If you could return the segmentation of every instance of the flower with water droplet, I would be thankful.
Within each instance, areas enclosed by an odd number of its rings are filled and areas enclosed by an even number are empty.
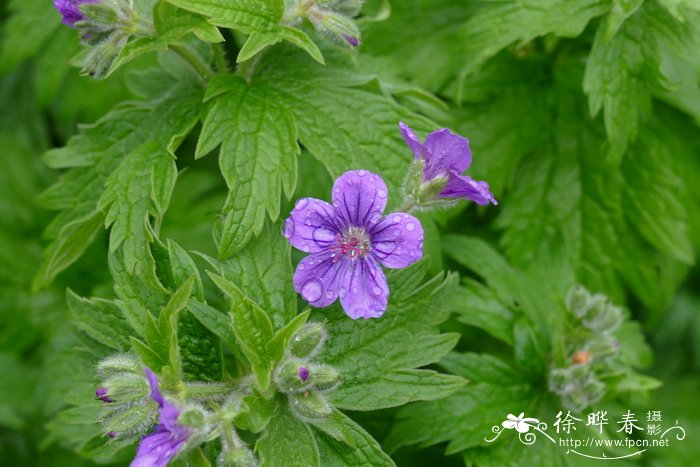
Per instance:
[[[190,429],[177,423],[180,416],[180,409],[165,399],[161,393],[157,377],[150,369],[146,368],[145,372],[151,389],[151,398],[159,405],[159,424],[155,426],[153,433],[144,437],[139,444],[136,456],[129,467],[165,467],[171,459],[177,455],[191,436]]]
[[[389,292],[385,276],[380,265],[390,268],[404,268],[412,264],[422,257],[423,229],[417,218],[399,211],[383,217],[388,195],[386,185],[380,176],[364,170],[348,171],[337,179],[332,190],[332,205],[322,200],[307,198],[299,199],[289,218],[285,222],[284,235],[294,247],[311,254],[299,263],[293,279],[295,288],[313,307],[325,307],[339,299],[347,315],[354,319],[380,317],[386,310]]]
[[[415,180],[412,179],[410,170],[407,182],[407,194],[412,200],[412,204],[425,204],[437,198],[460,198],[472,200],[479,205],[498,204],[485,181],[476,181],[462,173],[470,167],[472,158],[468,140],[461,136],[453,133],[445,128],[434,131],[427,136],[424,143],[420,142],[410,127],[403,122],[399,122],[399,127],[402,135],[414,156],[416,165],[423,169],[415,174]]]

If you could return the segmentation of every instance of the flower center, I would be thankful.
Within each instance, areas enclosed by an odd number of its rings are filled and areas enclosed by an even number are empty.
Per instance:
[[[362,228],[351,226],[343,235],[339,234],[336,235],[337,244],[331,247],[335,254],[333,262],[337,262],[343,254],[353,260],[360,258],[363,258],[369,253],[370,245],[369,237],[364,228]]]

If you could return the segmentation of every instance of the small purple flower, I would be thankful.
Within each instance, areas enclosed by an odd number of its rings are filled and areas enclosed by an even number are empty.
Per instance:
[[[422,257],[423,229],[418,219],[405,213],[396,212],[383,217],[388,195],[387,188],[381,177],[364,170],[348,171],[336,180],[332,192],[332,205],[324,201],[311,198],[300,198],[284,225],[284,235],[294,247],[311,254],[299,263],[293,278],[295,289],[314,307],[327,307],[339,298],[344,311],[353,319],[380,317],[386,310],[389,292],[385,276],[379,264],[389,268],[405,268]]]
[[[359,40],[357,38],[347,34],[343,34],[342,36],[345,41],[350,45],[356,48],[359,44]]]
[[[157,376],[147,367],[145,371],[151,390],[151,397],[159,406],[159,424],[155,426],[154,432],[144,437],[138,446],[136,456],[129,467],[165,467],[168,463],[182,448],[190,436],[189,428],[179,425],[177,422],[181,412],[177,407],[165,400],[160,391]]]
[[[108,390],[104,387],[101,387],[97,389],[95,393],[95,397],[103,401],[104,402],[109,403],[114,402],[107,394]]]
[[[84,19],[84,15],[79,8],[81,4],[98,2],[100,0],[54,0],[54,5],[63,17],[62,22],[67,25],[73,27],[75,23]]]
[[[299,370],[298,374],[299,378],[303,381],[306,381],[308,378],[310,373],[308,368],[304,367],[300,367]]]
[[[400,121],[399,125],[402,136],[414,155],[415,159],[424,161],[424,168],[423,179],[426,183],[440,177],[447,177],[447,181],[445,186],[438,196],[444,198],[465,198],[473,201],[481,205],[498,204],[489,189],[488,183],[484,181],[475,181],[470,177],[462,174],[471,164],[472,157],[467,139],[445,128],[434,131],[427,136],[423,145],[409,126]]]

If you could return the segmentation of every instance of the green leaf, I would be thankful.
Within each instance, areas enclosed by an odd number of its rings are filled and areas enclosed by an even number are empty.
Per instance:
[[[403,445],[412,444],[431,445],[443,442],[449,442],[445,453],[452,454],[468,448],[485,444],[483,438],[491,432],[491,426],[497,424],[509,413],[526,411],[534,397],[529,386],[518,372],[494,356],[471,353],[460,354],[452,353],[441,362],[451,373],[467,378],[472,382],[451,396],[438,401],[415,404],[401,410],[398,419],[385,443],[390,452]]]
[[[233,329],[233,323],[229,314],[220,311],[210,306],[195,300],[188,301],[188,308],[198,321],[210,331],[220,338],[223,343],[233,351],[237,350],[236,343],[236,338]]]
[[[340,394],[335,396],[337,408],[353,410],[375,410],[379,404],[383,407],[399,406],[411,401],[439,399],[451,394],[461,387],[466,383],[462,378],[456,376],[441,374],[431,370],[395,370],[371,380],[364,384],[339,389]],[[450,347],[456,343],[452,339]]]
[[[161,51],[167,50],[170,45],[181,45],[189,34],[193,34],[202,41],[213,43],[223,42],[224,38],[216,27],[207,22],[204,17],[176,7],[164,0],[156,2],[153,13],[153,19],[155,31],[153,36],[141,36],[129,41],[119,51],[118,55],[111,64],[105,75],[106,78],[123,65],[146,53]]]
[[[314,434],[320,455],[321,465],[331,467],[360,466],[394,466],[395,464],[387,454],[383,452],[379,444],[364,430],[356,423],[340,412],[336,412],[353,443],[339,441],[321,431],[316,430]]]
[[[3,22],[2,47],[0,51],[0,74],[4,74],[37,53],[45,42],[56,33],[56,29],[61,27],[60,16],[51,8],[47,8],[44,0],[12,0],[7,5],[8,19]]]
[[[332,366],[341,374],[342,383],[332,394],[333,403],[338,407],[362,410],[372,410],[404,404],[412,400],[428,399],[437,394],[443,395],[458,388],[462,384],[459,380],[448,377],[444,378],[427,370],[415,371],[410,369],[435,362],[453,348],[459,336],[454,334],[439,334],[436,326],[447,318],[451,305],[450,298],[456,284],[456,276],[441,277],[437,276],[414,291],[410,299],[404,299],[399,306],[391,294],[388,309],[380,319],[351,321],[335,306],[332,314],[324,313],[329,320],[327,340],[319,360]],[[420,348],[422,352],[415,352],[415,348]],[[429,308],[432,313],[424,313]],[[390,290],[394,284],[390,282]]]
[[[184,9],[209,17],[209,22],[214,25],[234,29],[250,35],[238,53],[237,62],[243,62],[251,58],[265,48],[283,40],[287,41],[299,47],[320,63],[324,63],[320,50],[303,31],[282,24],[284,9],[284,2],[280,0],[239,0],[234,3],[223,0],[166,0]]]
[[[71,168],[55,184],[42,194],[41,200],[46,207],[62,211],[47,228],[47,236],[55,241],[49,248],[51,255],[45,261],[50,264],[52,258],[63,257],[60,266],[66,267],[79,256],[68,239],[78,231],[88,233],[81,236],[85,239],[94,238],[94,230],[87,228],[94,224],[97,209],[107,209],[107,225],[113,225],[110,246],[112,252],[123,245],[125,267],[130,272],[138,270],[145,280],[153,281],[153,264],[147,246],[150,239],[149,215],[159,221],[169,199],[172,181],[174,163],[172,151],[197,121],[203,92],[193,75],[181,75],[177,78],[162,72],[155,72],[140,78],[143,86],[158,86],[158,93],[153,95],[150,101],[129,103],[118,106],[95,124],[82,127],[81,134],[72,138],[66,147],[49,151],[44,158],[53,168]],[[63,253],[64,248],[71,248],[73,252]]]
[[[488,2],[463,26],[463,38],[465,48],[463,58],[465,65],[462,73],[468,74],[474,71],[484,62],[509,45],[516,42],[524,43],[548,34],[566,37],[574,37],[580,34],[591,19],[606,12],[610,2],[602,0],[509,0],[501,2]]]
[[[273,327],[266,313],[252,301],[245,297],[237,286],[220,276],[210,273],[211,278],[222,291],[229,297],[231,304],[231,314],[233,318],[233,328],[236,339],[246,357],[251,364],[259,386],[262,391],[266,390],[269,385],[273,363],[269,354],[268,345],[273,336]]]
[[[457,319],[461,322],[481,329],[508,344],[512,344],[513,314],[505,304],[497,299],[493,290],[475,281],[466,279],[465,287],[456,288],[455,310],[458,314]]]
[[[67,301],[73,315],[76,327],[102,344],[119,351],[124,351],[129,347],[128,337],[131,333],[131,328],[126,322],[119,308],[110,301],[95,298],[89,299],[80,297],[68,288],[67,295]]]
[[[225,215],[219,240],[219,256],[225,260],[245,246],[252,237],[260,235],[267,216],[273,221],[279,216],[282,189],[289,198],[296,183],[297,164],[296,157],[299,153],[296,124],[293,115],[285,107],[278,105],[269,89],[264,86],[249,86],[239,76],[225,76],[211,82],[207,94],[218,93],[211,109],[205,118],[196,151],[197,157],[203,157],[221,143],[219,160],[220,168],[229,188],[229,195],[224,210]],[[219,91],[226,88],[225,94]],[[230,128],[237,128],[235,133]]]
[[[307,321],[310,313],[309,308],[307,310],[299,314],[284,327],[275,333],[274,337],[269,341],[268,348],[270,353],[274,361],[277,362],[281,360],[283,356],[289,340]]]
[[[291,415],[283,404],[278,404],[277,411],[271,419],[262,435],[256,443],[255,450],[259,457],[261,467],[278,465],[283,458],[286,465],[321,466],[319,454],[315,439],[309,426],[305,423],[300,421]]]
[[[225,261],[218,261],[212,258],[205,257],[221,276],[240,285],[241,290],[254,302],[268,313],[276,329],[280,329],[296,316],[297,308],[297,294],[290,279],[293,273],[290,255],[290,246],[288,241],[280,234],[282,226],[278,223],[272,224],[268,223],[257,238],[253,238],[244,249]]]

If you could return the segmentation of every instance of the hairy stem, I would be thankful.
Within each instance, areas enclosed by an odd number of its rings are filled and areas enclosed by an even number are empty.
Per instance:
[[[185,46],[173,44],[169,46],[170,50],[176,53],[194,69],[201,77],[206,82],[213,76],[213,72],[207,63],[197,54]]]
[[[226,58],[225,59],[223,48],[221,44],[213,44],[214,57],[217,69],[221,73],[225,73],[229,72],[229,67]]]

